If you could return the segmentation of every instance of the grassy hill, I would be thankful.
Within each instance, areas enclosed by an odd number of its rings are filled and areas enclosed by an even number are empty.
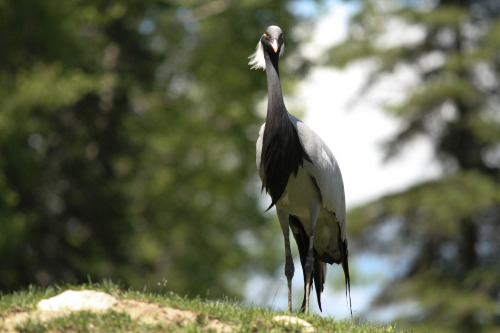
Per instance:
[[[68,285],[45,288],[31,287],[26,290],[0,295],[0,332],[143,332],[147,331],[160,332],[324,332],[399,332],[395,327],[355,323],[356,320],[336,320],[312,314],[277,312],[270,309],[246,306],[226,299],[217,301],[183,297],[171,292],[160,293],[132,290],[125,290],[112,283],[106,282],[102,284],[90,284],[75,286]],[[113,300],[113,305],[103,310],[63,311],[42,309],[38,304],[41,300],[51,298],[68,290],[82,291],[87,290],[105,292],[109,298]],[[295,322],[299,318],[303,322]]]

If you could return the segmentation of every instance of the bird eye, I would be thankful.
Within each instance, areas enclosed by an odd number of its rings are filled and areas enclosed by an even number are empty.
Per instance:
[[[265,37],[268,38],[269,38],[269,36],[266,32],[265,34]]]
[[[282,39],[283,39],[283,34],[281,34],[279,38]]]

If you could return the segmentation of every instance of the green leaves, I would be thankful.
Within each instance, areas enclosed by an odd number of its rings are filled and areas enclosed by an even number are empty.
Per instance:
[[[378,89],[377,83],[394,73],[403,65],[412,70],[419,77],[400,102],[383,105],[384,111],[400,120],[400,129],[384,146],[388,158],[393,157],[418,136],[425,136],[432,142],[436,157],[443,165],[443,174],[436,179],[415,185],[403,191],[386,196],[350,211],[349,216],[349,234],[355,236],[354,242],[364,249],[394,256],[398,253],[411,253],[405,259],[405,268],[399,277],[381,293],[378,305],[405,300],[417,301],[420,306],[407,320],[431,323],[454,329],[473,331],[480,326],[497,327],[498,315],[493,311],[499,289],[488,282],[498,278],[498,239],[500,203],[500,166],[498,162],[498,146],[500,142],[500,120],[498,116],[498,79],[499,75],[498,48],[499,11],[486,2],[438,1],[434,8],[420,9],[418,5],[394,2],[387,6],[378,6],[372,1],[362,1],[362,9],[353,19],[351,27],[351,39],[330,51],[345,57],[331,58],[332,64],[344,66],[359,59],[370,58],[374,65],[366,86],[374,90]],[[399,41],[390,34],[389,27],[396,22],[403,29],[415,28],[425,35],[410,42],[400,37]],[[391,35],[394,40],[387,45],[379,42]]]
[[[471,108],[477,108],[482,101],[481,95],[469,81],[462,77],[451,74],[446,76],[441,77],[434,80],[428,80],[425,84],[418,87],[409,93],[404,101],[400,104],[387,107],[388,113],[395,116],[409,119],[434,112],[439,112],[439,108],[444,102],[449,101]]]
[[[341,68],[344,67],[351,62],[356,60],[365,58],[374,54],[374,50],[373,46],[370,42],[363,40],[360,41],[354,40],[347,43],[343,43],[333,49],[329,53],[329,59],[330,63]]]
[[[425,232],[437,232],[450,236],[460,231],[457,227],[457,223],[463,218],[474,219],[482,212],[500,204],[500,193],[496,184],[491,182],[490,178],[477,172],[460,172],[451,176],[417,185],[403,192],[384,197],[379,203],[370,205],[365,208],[354,210],[355,215],[353,219],[359,222],[360,216],[364,216],[365,222],[362,224],[369,224],[371,220],[378,220],[390,216],[398,216],[412,220],[414,227]]]
[[[271,230],[260,206],[255,165],[255,143],[262,120],[255,111],[255,103],[265,92],[265,74],[248,71],[247,60],[266,24],[277,23],[287,32],[299,20],[286,10],[288,1],[277,1],[270,4],[259,1],[242,2],[226,1],[164,1],[149,3],[142,1],[46,1],[34,3],[21,0],[0,3],[0,62],[0,109],[0,222],[4,232],[0,237],[0,289],[8,290],[32,283],[45,285],[64,280],[74,282],[92,279],[113,278],[139,288],[167,279],[170,288],[182,293],[221,295],[240,295],[249,272],[273,273],[282,251],[274,251],[277,228]],[[241,237],[245,237],[267,241],[257,252]],[[291,33],[287,43],[293,53],[295,42]]]
[[[101,91],[112,88],[117,80],[115,76],[111,74],[103,74],[101,77],[85,73],[79,69],[68,69],[64,70],[61,63],[46,64],[40,63],[36,63],[32,68],[22,70],[18,73],[15,88],[17,94],[14,102],[17,108],[28,109],[39,107],[48,110],[54,110],[58,108],[71,106],[81,99],[87,94],[92,93],[97,94]]]

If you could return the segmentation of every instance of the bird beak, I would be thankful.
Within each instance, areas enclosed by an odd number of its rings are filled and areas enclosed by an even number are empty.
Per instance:
[[[273,39],[271,43],[272,46],[275,53],[279,52],[278,51],[278,43],[277,39]]]

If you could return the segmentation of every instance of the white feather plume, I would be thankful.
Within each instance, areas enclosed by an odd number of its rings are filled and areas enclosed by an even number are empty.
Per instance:
[[[262,44],[260,40],[259,40],[258,44],[257,44],[255,52],[250,55],[249,58],[250,60],[248,64],[251,66],[251,69],[261,69],[265,70],[266,69],[266,65],[264,56],[264,52]]]

